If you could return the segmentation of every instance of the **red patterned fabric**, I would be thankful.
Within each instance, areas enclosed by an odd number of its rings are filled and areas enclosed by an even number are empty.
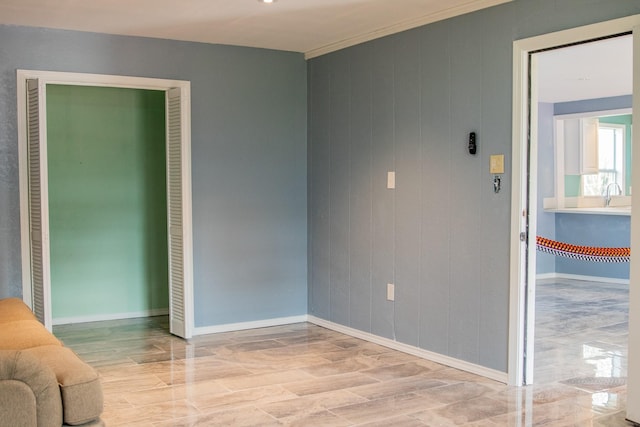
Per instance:
[[[630,254],[630,248],[621,248],[595,247],[575,245],[556,241],[539,236],[536,237],[537,250],[543,252],[552,254],[558,256],[597,262],[629,262]]]

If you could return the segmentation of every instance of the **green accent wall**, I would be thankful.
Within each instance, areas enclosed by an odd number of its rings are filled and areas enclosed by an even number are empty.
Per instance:
[[[140,312],[168,307],[168,279],[167,256],[165,148],[165,92],[116,88],[48,85],[46,91],[52,297],[53,319]]]
[[[581,179],[581,175],[565,175],[565,197],[577,197],[580,195]]]

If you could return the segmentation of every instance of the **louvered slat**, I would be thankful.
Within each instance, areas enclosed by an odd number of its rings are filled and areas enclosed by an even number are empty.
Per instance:
[[[181,94],[179,88],[172,88],[167,93],[167,187],[168,219],[169,267],[171,327],[171,333],[182,337],[186,337],[184,282],[184,252],[183,227],[182,178],[182,151]]]
[[[28,79],[27,84],[27,125],[28,151],[29,207],[31,266],[32,303],[34,312],[39,321],[46,325],[46,304],[44,286],[45,277],[44,272],[44,255],[42,221],[42,195],[40,137],[39,84],[37,79]]]

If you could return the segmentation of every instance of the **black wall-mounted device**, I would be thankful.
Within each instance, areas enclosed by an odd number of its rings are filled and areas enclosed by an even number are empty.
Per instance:
[[[470,154],[475,155],[477,150],[476,136],[476,132],[472,132],[469,134],[468,149]]]

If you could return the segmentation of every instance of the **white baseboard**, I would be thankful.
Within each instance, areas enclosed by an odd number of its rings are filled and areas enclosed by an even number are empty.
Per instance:
[[[314,316],[308,315],[308,322],[351,336],[358,338],[396,350],[451,367],[478,375],[507,384],[508,379],[507,373],[488,368],[438,353],[431,352],[420,348],[402,343],[386,338],[335,323]]]
[[[52,322],[55,325],[64,325],[69,324],[93,322],[111,320],[115,320],[146,317],[165,315],[169,314],[169,308],[163,308],[161,309],[154,309],[135,312],[108,314],[100,314],[87,316],[65,317],[54,318]]]
[[[558,274],[556,273],[544,273],[542,274],[536,274],[536,280],[555,279],[559,278]]]
[[[536,280],[551,279],[569,279],[585,281],[598,282],[604,282],[618,284],[629,284],[631,280],[627,279],[611,278],[606,277],[592,276],[570,274],[560,273],[545,273],[543,274],[536,275]]]
[[[307,315],[296,316],[268,319],[256,321],[243,322],[201,327],[194,327],[193,336],[210,334],[260,328],[306,322],[307,322]]]

